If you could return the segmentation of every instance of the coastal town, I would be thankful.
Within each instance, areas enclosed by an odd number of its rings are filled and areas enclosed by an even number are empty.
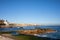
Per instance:
[[[11,27],[15,27],[20,26],[18,27],[30,26],[36,26],[40,24],[26,24],[22,23],[24,24],[13,23],[9,22],[6,20],[2,20],[4,19],[0,20],[0,27],[3,27],[1,28],[6,27],[4,28],[8,27],[6,28]]]

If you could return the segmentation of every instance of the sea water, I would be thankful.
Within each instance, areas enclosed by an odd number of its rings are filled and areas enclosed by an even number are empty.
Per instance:
[[[26,30],[37,29],[35,28],[40,29],[45,29],[49,28],[55,30],[57,30],[57,32],[50,33],[38,34],[35,36],[42,37],[46,37],[51,38],[60,39],[60,26],[26,26],[22,28],[20,27],[8,28],[0,28],[0,32],[3,31],[13,31],[22,30]]]
[[[34,36],[43,37],[51,38],[60,39],[60,26],[28,26],[30,27],[26,26],[28,27],[24,27],[24,29],[34,29],[38,28],[43,29],[48,29],[49,28],[50,29],[57,30],[57,32],[50,33],[38,34]]]

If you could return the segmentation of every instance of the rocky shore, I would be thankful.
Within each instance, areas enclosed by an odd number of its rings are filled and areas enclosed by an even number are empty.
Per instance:
[[[40,34],[49,33],[58,32],[56,30],[50,29],[34,29],[30,30],[19,30],[18,33],[23,34],[29,35]]]

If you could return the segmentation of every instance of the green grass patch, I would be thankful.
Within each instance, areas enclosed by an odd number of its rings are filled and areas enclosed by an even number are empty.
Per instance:
[[[19,35],[14,37],[16,38],[14,39],[19,40],[49,40],[47,38],[43,38],[34,36],[28,35]]]

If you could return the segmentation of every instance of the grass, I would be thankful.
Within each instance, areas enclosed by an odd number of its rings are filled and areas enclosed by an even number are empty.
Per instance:
[[[12,32],[0,32],[0,34],[10,34]]]
[[[16,38],[14,39],[19,40],[40,40],[38,38],[33,36],[27,35],[19,35],[14,37]]]

